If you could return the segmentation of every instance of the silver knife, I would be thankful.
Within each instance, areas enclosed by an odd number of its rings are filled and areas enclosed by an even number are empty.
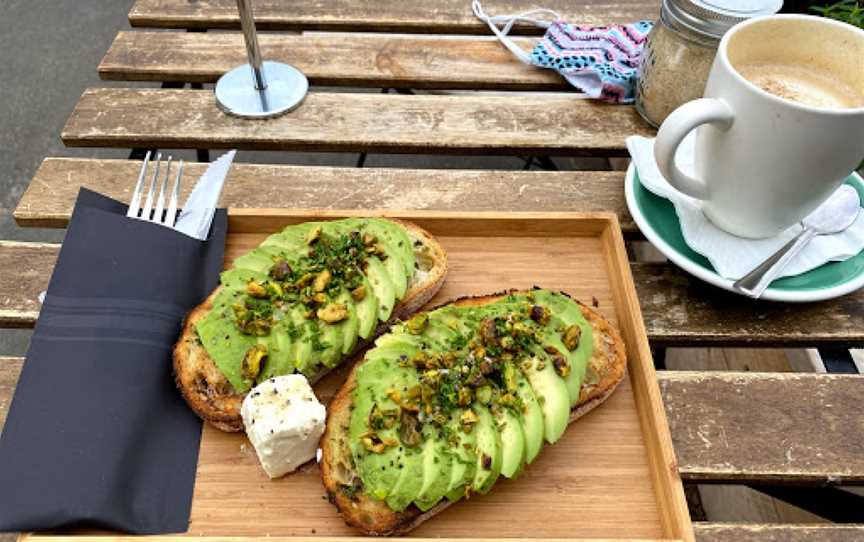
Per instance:
[[[185,203],[175,225],[174,229],[196,239],[203,240],[207,238],[223,186],[231,165],[236,154],[236,150],[232,150],[211,163],[197,182]]]

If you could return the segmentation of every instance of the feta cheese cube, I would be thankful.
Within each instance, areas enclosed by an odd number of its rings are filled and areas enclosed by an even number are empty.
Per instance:
[[[271,478],[277,478],[295,470],[301,465],[314,458],[319,440],[324,431],[326,415],[325,407],[317,400],[309,383],[303,375],[293,374],[268,379],[251,390],[242,403],[241,414],[248,437],[255,449],[262,467]]]

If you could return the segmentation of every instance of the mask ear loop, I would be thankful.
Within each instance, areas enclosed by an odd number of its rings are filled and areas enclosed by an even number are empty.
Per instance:
[[[476,17],[485,22],[503,45],[509,49],[518,59],[527,64],[533,65],[531,55],[512,41],[508,35],[514,25],[518,22],[525,22],[541,28],[547,28],[556,21],[562,19],[558,13],[549,9],[537,9],[514,15],[489,16],[483,11],[480,0],[472,0],[472,9]],[[552,18],[552,22],[534,17],[538,15],[544,15]],[[498,24],[504,24],[502,28],[498,29]]]

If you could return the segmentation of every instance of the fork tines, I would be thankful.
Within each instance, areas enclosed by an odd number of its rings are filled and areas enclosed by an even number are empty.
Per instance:
[[[170,176],[172,157],[169,155],[164,166],[164,174],[159,175],[163,168],[162,153],[156,153],[156,163],[152,173],[142,209],[141,203],[147,172],[152,152],[148,151],[143,162],[127,213],[128,217],[135,218],[163,225],[169,227],[173,227],[176,221],[178,201],[183,170],[183,161],[179,161],[178,170],[170,194],[167,209],[165,203],[167,184]],[[158,182],[158,196],[156,192]]]

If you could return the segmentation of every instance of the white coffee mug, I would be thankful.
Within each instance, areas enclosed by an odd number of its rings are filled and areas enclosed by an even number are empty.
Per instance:
[[[703,212],[717,226],[736,235],[749,238],[772,237],[801,220],[829,197],[864,158],[864,107],[816,107],[778,97],[753,84],[736,70],[736,66],[770,65],[819,66],[856,93],[864,97],[864,31],[847,24],[819,17],[800,15],[776,15],[748,20],[733,27],[722,39],[707,82],[704,98],[686,103],[673,112],[662,124],[655,143],[655,159],[664,176],[678,191],[703,201]],[[675,151],[686,135],[696,128],[696,179],[682,173],[675,163]]]

